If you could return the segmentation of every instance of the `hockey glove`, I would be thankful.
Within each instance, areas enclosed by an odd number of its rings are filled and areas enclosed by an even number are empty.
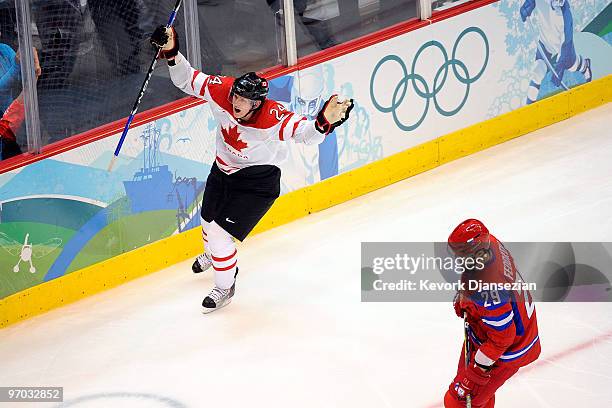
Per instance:
[[[482,388],[490,381],[490,371],[484,371],[477,366],[473,365],[466,369],[461,380],[450,385],[449,389],[450,393],[455,395],[457,399],[464,400],[468,394],[474,399]]]
[[[461,296],[460,292],[457,292],[453,300],[453,305],[455,312],[458,317],[463,318],[463,309],[461,303]]]
[[[338,99],[338,95],[333,95],[324,105],[320,112],[318,114],[315,123],[316,130],[326,135],[332,132],[337,127],[343,124],[348,118],[350,112],[354,106],[353,100],[351,99],[341,102]]]
[[[558,60],[555,66],[556,76],[554,72],[552,76],[552,81],[555,86],[560,87],[564,74],[565,70],[571,68],[574,64],[576,60],[576,55],[574,46],[573,41],[565,41],[562,45]]]
[[[455,312],[457,316],[463,319],[464,317],[464,313],[468,313],[468,316],[477,316],[478,312],[474,303],[464,292],[458,292],[455,296],[453,301],[453,305]]]
[[[162,25],[162,26],[157,27],[150,39],[151,44],[156,47],[160,48],[160,52],[159,57],[165,59],[170,59],[175,57],[178,55],[179,47],[179,40],[174,27],[167,28],[167,27]]]

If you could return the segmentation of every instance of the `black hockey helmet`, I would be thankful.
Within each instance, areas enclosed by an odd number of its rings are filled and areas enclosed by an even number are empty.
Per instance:
[[[258,100],[263,102],[267,97],[269,88],[267,80],[259,76],[254,72],[249,72],[235,79],[231,89],[231,95],[235,94],[251,100]]]

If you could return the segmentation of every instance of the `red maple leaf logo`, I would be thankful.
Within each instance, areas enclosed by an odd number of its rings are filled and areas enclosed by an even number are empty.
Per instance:
[[[237,126],[229,126],[227,130],[223,127],[221,128],[221,132],[223,136],[225,143],[231,146],[236,150],[240,152],[244,149],[248,147],[248,144],[242,140],[239,139],[240,134],[237,129]]]

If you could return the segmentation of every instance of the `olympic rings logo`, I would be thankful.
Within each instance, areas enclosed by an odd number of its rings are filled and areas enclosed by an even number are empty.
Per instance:
[[[447,51],[440,42],[432,40],[422,45],[414,56],[410,72],[402,59],[396,55],[388,55],[378,62],[373,71],[370,82],[370,96],[375,108],[384,113],[391,113],[396,124],[402,131],[412,131],[419,127],[425,119],[428,113],[431,99],[437,111],[444,116],[452,116],[458,113],[464,106],[469,96],[470,86],[482,76],[488,64],[489,58],[489,43],[485,34],[480,28],[471,27],[464,30],[458,37],[453,47],[450,60]],[[476,75],[471,76],[466,65],[456,58],[457,50],[463,38],[470,33],[476,33],[481,37],[484,44],[485,54],[483,65]],[[391,104],[387,106],[381,105],[374,93],[374,82],[380,68],[385,64],[393,62],[398,63],[404,75],[397,84],[393,92]],[[415,72],[416,65],[422,53],[430,47],[438,49],[442,54],[444,62],[435,75],[432,87],[428,84],[423,76]],[[444,86],[449,75],[449,67],[452,67],[452,71],[457,80],[465,86],[465,92],[462,100],[456,108],[447,110],[440,105],[437,97]],[[411,124],[404,124],[398,116],[397,111],[402,104],[407,94],[409,83],[417,95],[425,100],[425,106],[422,114],[416,122]]]

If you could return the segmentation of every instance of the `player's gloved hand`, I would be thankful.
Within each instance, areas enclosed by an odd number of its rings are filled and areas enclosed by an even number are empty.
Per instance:
[[[179,49],[179,40],[175,30],[173,27],[168,28],[162,25],[157,27],[150,39],[151,44],[161,49],[159,57],[165,59],[170,59],[176,57],[178,53]]]
[[[531,14],[532,12],[535,7],[535,1],[533,0],[526,0],[520,8],[520,13],[521,19],[524,23]]]
[[[474,302],[462,292],[457,292],[453,300],[453,306],[458,317],[464,319],[464,313],[467,313],[468,317],[471,316],[477,316],[479,312],[476,309]]]
[[[464,311],[461,304],[461,296],[460,292],[457,292],[453,300],[453,305],[455,312],[458,317],[462,318],[464,317],[463,315]]]
[[[574,46],[573,41],[566,41],[562,44],[561,51],[559,57],[555,66],[556,76],[553,72],[552,81],[555,86],[560,87],[565,71],[573,66],[576,60],[576,55]]]
[[[326,135],[332,132],[337,127],[343,124],[349,117],[350,112],[354,106],[353,100],[351,99],[340,102],[337,95],[333,95],[324,105],[318,114],[315,122],[315,126],[318,131]]]
[[[449,391],[456,396],[457,399],[464,400],[468,394],[474,399],[482,388],[490,381],[490,371],[483,371],[479,366],[471,365],[465,371],[463,377],[460,381],[454,383],[449,386]]]

